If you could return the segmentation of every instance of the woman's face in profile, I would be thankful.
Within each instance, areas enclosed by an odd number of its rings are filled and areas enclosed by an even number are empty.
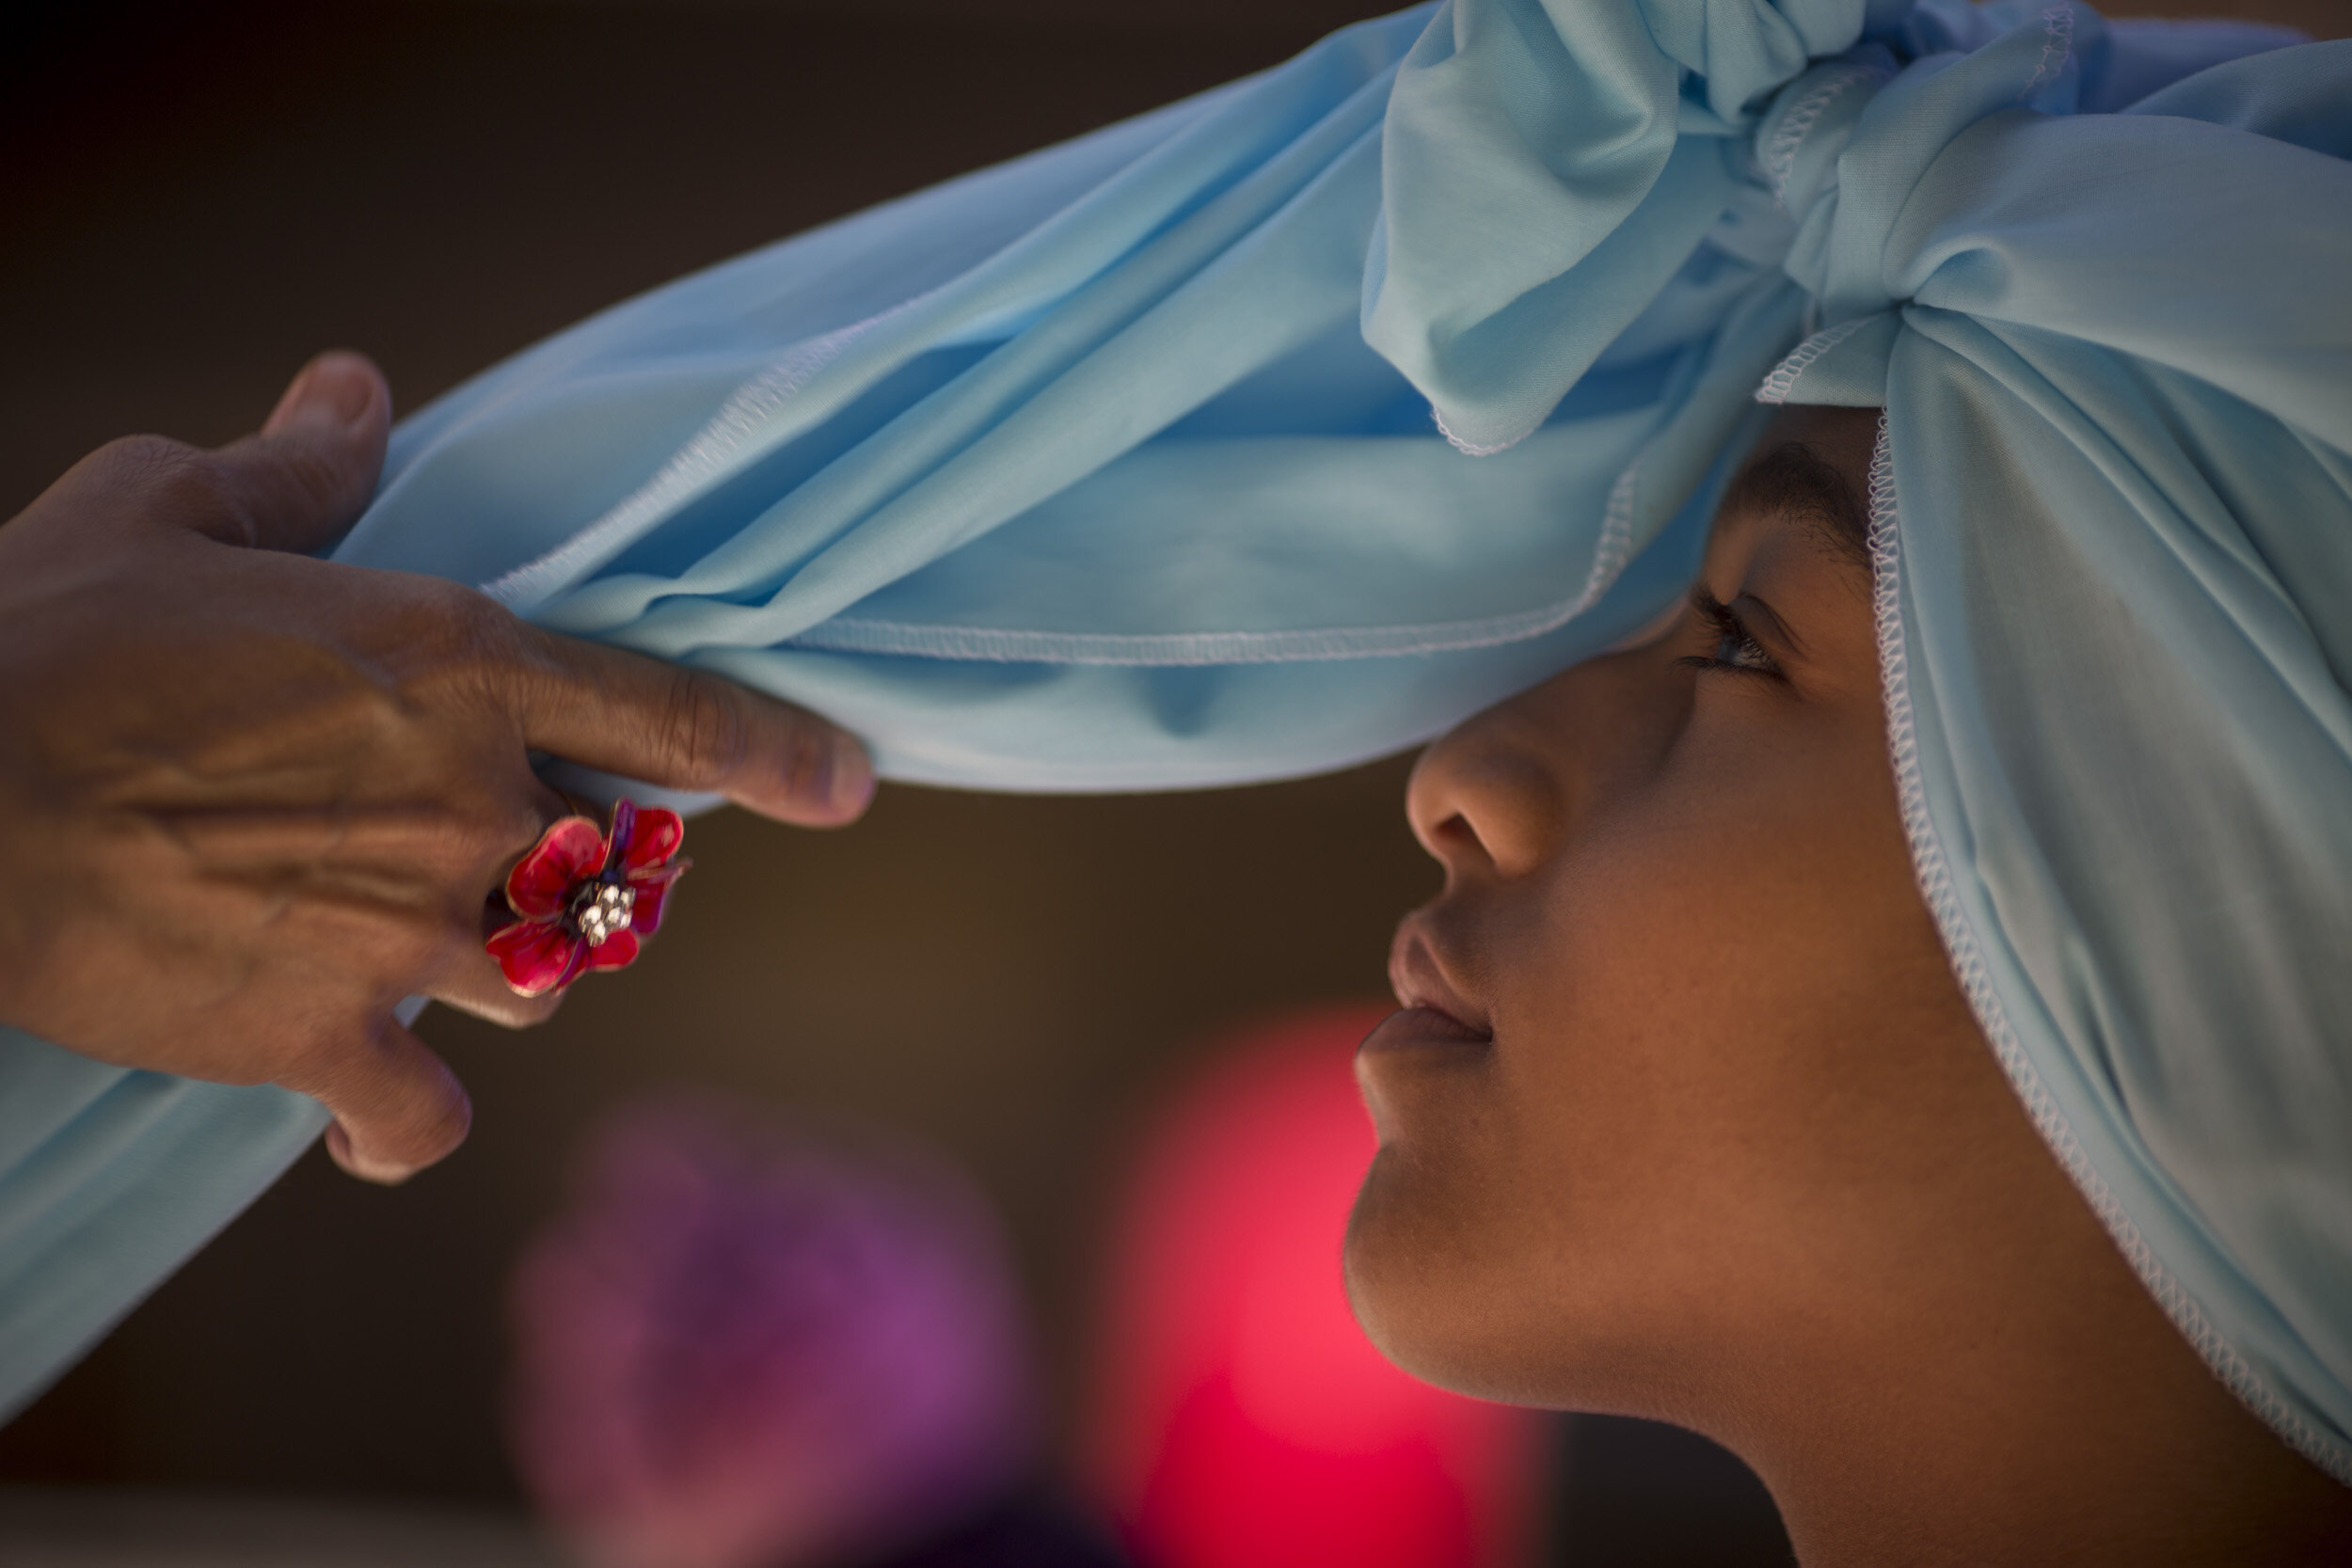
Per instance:
[[[1949,1208],[1932,1196],[1967,1173],[1988,1105],[2049,1169],[1966,1011],[1913,879],[1888,758],[1862,514],[1876,410],[1795,410],[1778,421],[1725,501],[1692,602],[1647,642],[1581,665],[1468,721],[1427,751],[1407,792],[1412,829],[1445,869],[1444,892],[1401,925],[1391,966],[1405,1008],[1365,1042],[1359,1071],[1381,1140],[1349,1231],[1348,1280],[1365,1327],[1395,1360],[1438,1383],[1508,1401],[1674,1416],[1677,1387],[1711,1375],[1693,1347],[1783,1344],[1823,1313],[1849,1313],[1881,1278],[1948,1241]]]

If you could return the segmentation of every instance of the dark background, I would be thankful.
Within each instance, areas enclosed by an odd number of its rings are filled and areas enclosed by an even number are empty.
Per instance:
[[[18,1476],[511,1498],[495,1420],[501,1274],[528,1228],[555,1206],[564,1152],[596,1111],[634,1087],[682,1081],[887,1119],[939,1142],[973,1169],[1008,1215],[1050,1345],[1074,1355],[1095,1201],[1131,1117],[1205,1030],[1268,1005],[1381,993],[1387,930],[1435,881],[1401,824],[1401,766],[1297,786],[1180,797],[1039,800],[890,787],[853,834],[798,833],[726,811],[693,825],[694,874],[665,937],[629,974],[581,989],[552,1026],[518,1037],[434,1008],[419,1025],[476,1096],[476,1132],[456,1157],[396,1192],[350,1182],[314,1153],[7,1433],[0,1464]],[[594,309],[746,247],[1276,62],[1320,31],[1314,23],[1175,27],[658,5],[517,4],[122,8],[111,24],[59,16],[0,159],[11,190],[0,288],[0,505],[11,512],[94,443],[139,428],[211,444],[250,430],[311,351],[339,343],[373,353],[406,406]]]
[[[1007,1214],[1064,1398],[1078,1356],[1098,1211],[1128,1129],[1222,1023],[1289,1003],[1380,995],[1387,932],[1436,882],[1403,827],[1403,760],[1305,784],[1189,796],[1039,800],[890,787],[852,835],[797,834],[725,811],[694,824],[696,871],[664,940],[627,976],[588,985],[545,1031],[513,1037],[436,1008],[420,1025],[474,1092],[476,1132],[458,1156],[396,1192],[361,1187],[312,1154],[0,1438],[0,1481],[199,1486],[512,1506],[519,1497],[499,1445],[500,1280],[524,1234],[555,1206],[564,1150],[597,1110],[639,1086],[685,1082],[908,1126],[965,1162]],[[1274,63],[1364,8],[1341,0],[873,0],[849,5],[373,1],[326,5],[99,3],[19,9],[0,61],[0,516],[11,514],[90,446],[135,429],[215,444],[252,428],[310,352],[342,344],[374,354],[406,407],[592,309],[762,242]],[[1588,1543],[1577,1561],[1769,1561],[1776,1549],[1768,1504],[1725,1456],[1639,1422],[1578,1424],[1562,1511]],[[2344,32],[2334,7],[2311,4],[2306,24]]]

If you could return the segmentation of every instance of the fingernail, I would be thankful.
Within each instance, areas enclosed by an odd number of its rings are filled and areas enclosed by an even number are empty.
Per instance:
[[[876,792],[876,780],[870,761],[861,745],[845,736],[834,740],[829,764],[827,793],[828,805],[846,821],[864,813]]]
[[[296,375],[263,426],[263,434],[274,434],[296,423],[310,423],[348,429],[360,424],[368,415],[374,396],[375,376],[366,361],[355,355],[332,352],[317,356]]]

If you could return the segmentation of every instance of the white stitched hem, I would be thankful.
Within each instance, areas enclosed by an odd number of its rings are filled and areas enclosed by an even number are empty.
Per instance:
[[[1757,158],[1775,202],[1786,212],[1785,196],[1801,145],[1832,103],[1842,94],[1859,84],[1883,79],[1884,72],[1855,62],[1837,69],[1799,98],[1779,119]]]
[[[480,586],[480,592],[511,609],[526,611],[628,547],[644,527],[722,475],[739,456],[768,433],[776,416],[823,370],[857,341],[930,297],[928,293],[799,345],[772,366],[733,390],[714,416],[647,481],[561,545]]]
[[[1756,402],[1772,404],[1784,404],[1792,393],[1797,381],[1816,360],[1851,336],[1874,318],[1863,315],[1813,334],[1783,358],[1764,379],[1753,395]]]
[[[1516,446],[1523,436],[1490,444],[1472,443],[1456,435],[1447,423],[1442,414],[1433,401],[1430,408],[1432,420],[1437,428],[1456,450],[1470,456],[1482,457],[1493,455]]]
[[[1586,579],[1573,597],[1534,610],[1478,619],[1386,627],[1343,627],[1268,632],[1104,634],[944,626],[835,617],[787,640],[784,647],[984,662],[1173,667],[1295,662],[1467,651],[1530,640],[1558,629],[1591,609],[1614,584],[1631,559],[1637,462],[1621,472],[1610,494]]]
[[[2045,83],[2055,79],[2063,70],[2072,54],[2074,19],[2071,4],[2060,4],[2044,10],[2041,17],[2045,32],[2045,41],[2035,71],[2021,93],[2021,98],[2029,96]]]

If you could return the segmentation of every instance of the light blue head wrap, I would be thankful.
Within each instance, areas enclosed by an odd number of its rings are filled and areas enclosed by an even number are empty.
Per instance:
[[[1405,747],[1647,624],[1689,581],[1720,490],[1779,402],[1884,406],[1871,529],[1894,764],[1922,886],[1986,1034],[2041,1131],[2163,1307],[2226,1383],[2300,1452],[2352,1482],[2352,49],[2243,25],[2108,24],[2082,8],[1863,0],[1454,0],[1344,30],[1280,69],[778,245],[618,307],[484,374],[401,425],[381,495],[339,558],[471,580],[541,624],[712,669],[828,713],[866,736],[889,777],[1024,791],[1191,786],[1303,774]],[[100,1069],[20,1037],[0,1053],[0,1397],[24,1399],[280,1169],[321,1125],[308,1101]]]

